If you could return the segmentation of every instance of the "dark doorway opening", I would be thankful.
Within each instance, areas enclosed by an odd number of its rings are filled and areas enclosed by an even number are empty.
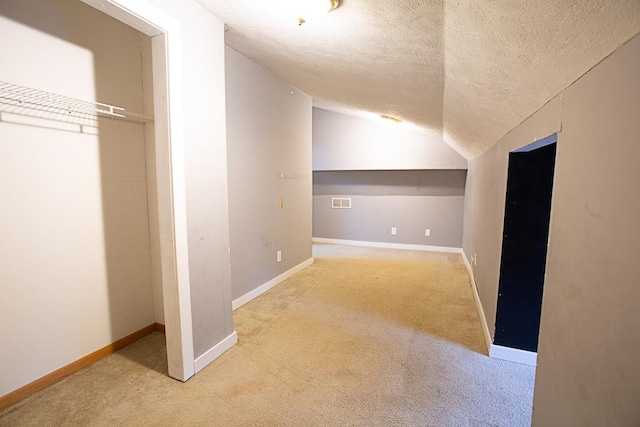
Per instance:
[[[509,154],[509,163],[502,251],[494,344],[533,352],[537,352],[538,339],[546,262],[556,150],[556,134]]]

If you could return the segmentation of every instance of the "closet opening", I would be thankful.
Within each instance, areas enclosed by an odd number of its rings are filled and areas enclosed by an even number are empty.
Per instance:
[[[180,25],[144,2],[127,0],[86,2],[24,0],[0,3],[0,25],[8,38],[20,39],[22,43],[5,43],[0,49],[3,65],[0,69],[0,187],[4,207],[0,219],[1,251],[0,268],[3,296],[0,305],[6,349],[0,356],[0,366],[16,367],[7,371],[0,388],[3,404],[18,400],[70,373],[108,349],[121,346],[156,329],[165,329],[169,376],[184,381],[194,374],[182,153]]]
[[[537,349],[547,253],[556,152],[557,135],[553,135],[549,137],[510,153],[508,171],[503,238],[494,344],[498,346],[521,350],[528,353],[534,360]]]
[[[167,351],[168,373],[170,377],[185,381],[195,374],[190,291],[184,168],[182,88],[182,59],[181,26],[179,22],[146,2],[137,0],[82,0],[87,4],[150,37],[151,43],[153,98],[155,119],[154,124],[155,175],[154,179],[157,197],[157,223],[163,310]]]

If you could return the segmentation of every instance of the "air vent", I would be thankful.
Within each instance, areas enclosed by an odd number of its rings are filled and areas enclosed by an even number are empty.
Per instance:
[[[332,198],[332,208],[337,209],[350,209],[351,207],[351,198]]]

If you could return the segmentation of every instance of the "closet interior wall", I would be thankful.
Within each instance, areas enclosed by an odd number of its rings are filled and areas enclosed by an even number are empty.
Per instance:
[[[163,322],[159,263],[155,187],[153,123],[142,124],[104,118],[97,119],[92,132],[65,131],[62,120],[27,120],[27,124],[10,123],[5,114],[0,122],[0,196],[3,207],[0,211],[0,333],[3,350],[0,354],[0,397],[155,322]],[[15,41],[0,44],[0,80],[84,100],[103,102],[141,113],[153,114],[150,41],[148,37],[81,2],[24,0],[19,2],[0,2],[0,24],[5,39]]]

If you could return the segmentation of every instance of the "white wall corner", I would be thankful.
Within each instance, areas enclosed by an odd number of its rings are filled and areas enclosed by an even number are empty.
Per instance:
[[[238,340],[236,331],[232,331],[234,332],[213,347],[197,358],[194,362],[194,366],[195,374],[199,372],[232,347],[236,344]]]
[[[232,308],[234,311],[244,305],[266,292],[290,277],[306,268],[314,263],[314,258],[312,257],[280,275],[238,298],[232,302]]]
[[[489,351],[489,357],[513,362],[532,366],[537,366],[537,353],[503,346],[492,344]]]
[[[425,251],[433,252],[456,253],[463,253],[462,248],[438,246],[434,246],[411,244],[404,244],[381,242],[360,241],[336,239],[313,237],[313,243],[337,244],[346,245],[367,247],[380,248]]]
[[[487,349],[487,353],[491,356],[491,348],[493,344],[490,331],[488,326],[482,305],[477,288],[472,267],[463,250],[461,255],[470,277],[471,285],[478,312],[480,318],[482,331],[485,339],[485,344]]]

